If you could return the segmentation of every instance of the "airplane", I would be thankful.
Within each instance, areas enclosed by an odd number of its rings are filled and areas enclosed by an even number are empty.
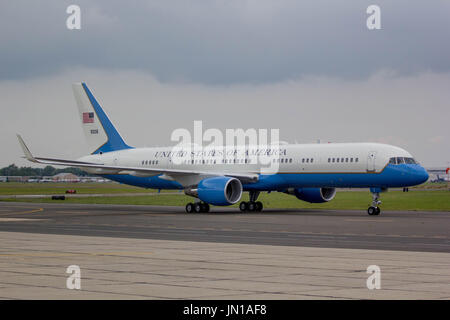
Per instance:
[[[180,161],[175,161],[173,147],[137,148],[129,146],[125,142],[85,83],[74,83],[72,86],[82,125],[91,153],[74,160],[33,156],[20,135],[16,135],[27,160],[35,163],[76,167],[90,173],[121,183],[146,188],[184,190],[185,194],[196,198],[195,202],[188,203],[185,208],[187,213],[210,212],[210,205],[225,206],[236,204],[241,200],[243,192],[249,192],[249,202],[241,201],[238,208],[243,212],[261,212],[264,206],[258,199],[261,192],[283,192],[294,196],[300,200],[312,203],[323,203],[331,201],[335,196],[337,188],[368,188],[372,194],[372,202],[367,211],[369,215],[380,215],[380,193],[395,187],[407,187],[421,184],[427,181],[429,176],[426,170],[404,149],[391,145],[375,143],[284,144],[275,149],[247,146],[247,153],[241,152],[242,147],[234,147],[232,159],[226,154],[218,158],[215,154],[220,148],[200,152],[182,151]],[[278,166],[277,173],[264,173],[261,169],[261,164],[248,158],[248,151],[259,153],[264,152],[278,154],[273,160]]]

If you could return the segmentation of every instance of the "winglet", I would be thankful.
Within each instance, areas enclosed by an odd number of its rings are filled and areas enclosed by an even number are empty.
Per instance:
[[[20,135],[18,134],[17,133],[17,137],[19,141],[19,143],[24,153],[26,159],[32,162],[38,162],[33,156],[32,154],[26,145],[24,141]]]

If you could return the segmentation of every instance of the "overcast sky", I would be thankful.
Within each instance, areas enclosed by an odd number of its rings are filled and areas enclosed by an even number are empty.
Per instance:
[[[0,166],[11,164],[26,165],[14,134],[22,133],[33,152],[39,155],[73,158],[81,156],[87,151],[70,85],[75,81],[85,81],[128,143],[135,146],[170,145],[170,133],[177,128],[193,129],[193,120],[204,120],[204,128],[279,128],[281,139],[291,142],[313,142],[320,138],[323,142],[372,141],[388,143],[405,148],[426,166],[445,166],[450,160],[450,1],[362,1],[289,1],[285,0],[223,1],[15,1],[0,1],[0,149]],[[68,30],[66,7],[75,3],[81,7],[81,30]],[[381,30],[368,30],[366,9],[372,3],[381,7]]]

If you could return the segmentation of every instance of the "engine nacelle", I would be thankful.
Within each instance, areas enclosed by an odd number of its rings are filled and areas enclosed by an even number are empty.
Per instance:
[[[299,188],[295,189],[291,189],[286,193],[290,194],[295,195],[298,199],[312,203],[321,203],[331,201],[335,196],[336,192],[336,188]]]
[[[243,190],[242,184],[238,179],[229,177],[213,177],[202,180],[198,185],[197,192],[199,199],[205,202],[213,205],[224,206],[234,204],[238,202],[241,198]]]

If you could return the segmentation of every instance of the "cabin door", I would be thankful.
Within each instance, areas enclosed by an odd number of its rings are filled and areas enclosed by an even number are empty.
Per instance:
[[[376,151],[370,151],[368,155],[367,162],[367,171],[369,172],[373,172],[375,171],[375,167]]]

